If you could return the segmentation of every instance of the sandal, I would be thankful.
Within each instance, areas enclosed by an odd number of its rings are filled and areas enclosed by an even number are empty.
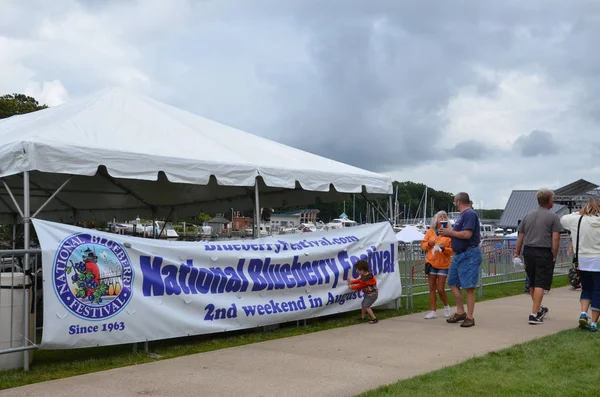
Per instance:
[[[370,319],[369,324],[374,324],[378,323],[378,322],[377,318],[371,320]]]
[[[455,313],[449,318],[446,321],[449,323],[456,323],[460,321],[463,321],[467,319],[467,315],[466,312],[461,314]]]
[[[357,321],[363,321],[366,319],[364,318],[359,317],[358,319],[357,317]]]

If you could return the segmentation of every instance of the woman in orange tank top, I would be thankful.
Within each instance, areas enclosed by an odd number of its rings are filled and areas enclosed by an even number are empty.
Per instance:
[[[421,244],[422,249],[426,252],[426,272],[429,283],[429,297],[431,311],[426,314],[425,319],[432,319],[437,318],[437,310],[436,291],[444,305],[444,317],[450,317],[450,308],[448,304],[448,297],[445,289],[446,281],[453,253],[450,238],[439,235],[439,229],[448,227],[448,218],[445,211],[439,211],[432,219],[431,227],[427,231]]]

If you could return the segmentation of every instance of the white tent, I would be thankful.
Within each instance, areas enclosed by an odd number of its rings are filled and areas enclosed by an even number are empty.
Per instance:
[[[40,217],[68,222],[86,219],[111,220],[114,216],[122,220],[137,216],[196,215],[200,212],[227,212],[232,208],[249,208],[257,203],[259,195],[261,206],[276,207],[285,202],[289,205],[314,203],[317,198],[323,201],[340,200],[340,193],[392,194],[391,178],[315,155],[244,132],[119,88],[109,88],[83,99],[40,111],[0,120],[0,175],[7,190],[0,195],[0,222],[12,221],[20,210],[14,203],[23,203],[20,197],[29,196],[32,213],[46,204]],[[58,191],[53,201],[48,199]]]
[[[425,235],[416,228],[416,227],[408,225],[408,226],[404,227],[401,231],[396,234],[396,237],[399,242],[404,242],[409,243],[415,241],[422,241]]]

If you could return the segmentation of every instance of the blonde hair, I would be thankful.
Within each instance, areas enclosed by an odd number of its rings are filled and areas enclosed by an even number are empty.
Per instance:
[[[538,204],[541,206],[547,206],[554,199],[555,195],[553,191],[548,189],[543,188],[539,190],[538,189],[537,196]]]
[[[448,217],[446,212],[442,210],[442,211],[437,212],[432,219],[430,227],[433,229],[437,228],[438,222],[439,217],[445,214],[446,218]]]
[[[600,215],[600,198],[590,198],[581,210],[579,211],[581,215],[596,216]]]

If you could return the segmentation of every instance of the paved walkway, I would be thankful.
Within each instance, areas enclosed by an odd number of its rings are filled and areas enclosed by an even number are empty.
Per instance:
[[[0,396],[72,396],[76,395],[131,396],[325,396],[351,396],[370,389],[461,362],[470,358],[574,327],[579,313],[578,293],[562,287],[550,292],[543,301],[550,311],[543,325],[529,325],[526,321],[532,304],[527,294],[478,303],[475,312],[476,326],[467,330],[445,322],[443,317],[433,320],[424,320],[422,313],[384,320],[375,325],[363,324],[172,359],[100,372],[1,391]]]

